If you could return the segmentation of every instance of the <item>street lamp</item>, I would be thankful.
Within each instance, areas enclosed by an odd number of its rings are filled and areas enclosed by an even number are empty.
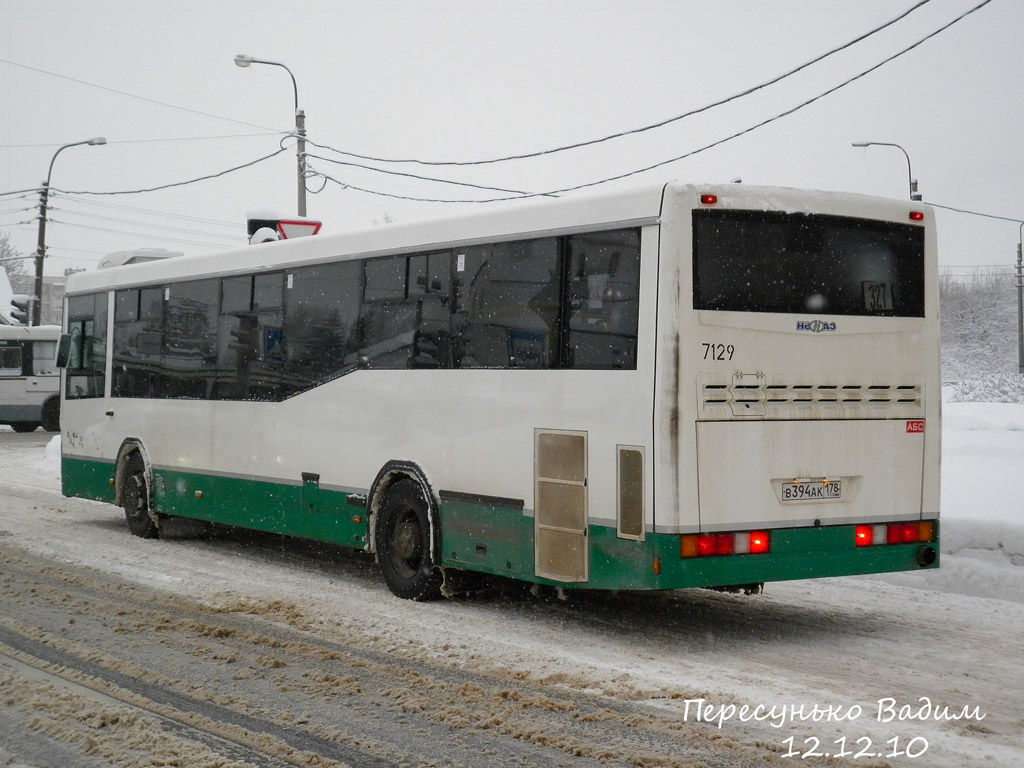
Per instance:
[[[40,213],[38,233],[37,252],[35,262],[35,282],[34,287],[35,299],[32,312],[32,325],[37,326],[41,324],[41,309],[43,289],[43,277],[45,253],[45,235],[47,219],[47,211],[50,182],[54,163],[58,155],[66,148],[82,145],[105,145],[107,140],[103,137],[96,137],[87,140],[66,144],[58,148],[51,160],[46,179],[43,184],[40,194]]]
[[[910,197],[911,201],[918,201],[922,200],[922,196],[918,192],[918,183],[913,177],[911,169],[911,162],[908,154],[902,146],[894,143],[884,142],[865,141],[852,143],[853,147],[865,148],[871,146],[886,146],[898,148],[903,153],[907,162]]]
[[[246,54],[239,54],[234,57],[234,62],[238,67],[246,68],[253,64],[263,64],[281,67],[288,73],[292,80],[294,95],[295,122],[297,139],[298,205],[298,216],[306,217],[305,157],[305,139],[306,135],[304,111],[299,108],[298,91],[295,77],[289,68],[282,63],[268,60],[260,60]]]

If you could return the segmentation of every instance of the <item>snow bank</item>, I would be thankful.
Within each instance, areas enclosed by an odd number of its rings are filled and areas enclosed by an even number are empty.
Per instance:
[[[964,378],[944,387],[944,398],[949,402],[986,402],[1009,403],[1024,403],[1024,376],[1017,373],[996,373],[980,376]]]

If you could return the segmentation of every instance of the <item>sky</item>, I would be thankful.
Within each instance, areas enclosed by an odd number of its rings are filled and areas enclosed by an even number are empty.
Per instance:
[[[908,197],[908,159],[895,147],[852,148],[852,141],[890,142],[904,147],[925,201],[948,207],[937,209],[940,264],[959,273],[980,265],[1014,265],[1024,211],[1024,101],[1019,96],[1019,78],[1024,69],[1024,4],[1018,0],[623,0],[373,0],[206,0],[47,0],[0,0],[0,230],[24,256],[36,252],[38,190],[53,160],[46,273],[92,267],[106,253],[139,247],[205,254],[244,244],[247,211],[269,209],[286,218],[297,212],[294,93],[288,71],[273,65],[234,66],[236,53],[284,64],[294,76],[309,138],[308,217],[323,221],[323,234],[448,215],[509,202],[424,202],[401,198],[476,201],[590,185],[565,196],[593,194],[674,179],[788,186]],[[545,151],[651,126],[744,93],[748,94],[660,127],[537,157],[474,165],[429,165],[381,160],[474,162]],[[769,86],[771,81],[840,47],[840,51]],[[276,156],[215,178],[181,184],[251,163],[284,148]],[[107,138],[103,146],[59,147],[99,136]],[[506,191],[426,181],[412,175],[462,182]],[[952,207],[1016,221],[953,212]]]

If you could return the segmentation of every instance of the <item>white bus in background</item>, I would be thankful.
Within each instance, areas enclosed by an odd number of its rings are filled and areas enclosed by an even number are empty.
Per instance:
[[[168,258],[184,256],[183,252],[156,248],[140,248],[114,252],[103,256],[97,264],[97,269],[106,269],[114,267],[141,263]]]
[[[48,431],[59,432],[60,404],[60,372],[55,363],[57,345],[62,329],[58,326],[24,326],[0,325],[0,424],[10,425],[16,432],[31,432],[41,426]]]
[[[762,582],[938,567],[940,392],[935,224],[931,209],[919,202],[787,189],[671,183],[584,199],[548,200],[443,220],[301,239],[74,275],[68,280],[65,316],[71,351],[64,377],[63,491],[123,506],[132,533],[156,537],[170,515],[332,542],[376,554],[388,587],[400,597],[423,599],[439,595],[453,570],[474,571],[565,588],[644,589],[712,587],[757,589]]]

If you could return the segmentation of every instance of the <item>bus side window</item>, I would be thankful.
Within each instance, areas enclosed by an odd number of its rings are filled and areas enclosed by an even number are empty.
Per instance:
[[[454,366],[460,368],[551,368],[556,346],[560,296],[558,238],[541,238],[502,243],[484,247],[460,249],[456,254],[456,276],[457,296],[454,309],[453,332],[455,343]]]
[[[285,344],[284,375],[289,394],[296,394],[355,369],[358,363],[357,329],[362,291],[363,268],[361,261],[344,261],[335,263],[297,268],[289,275],[283,324]]]
[[[67,307],[69,335],[71,339],[66,380],[66,395],[68,399],[101,397],[105,396],[106,338],[107,316],[107,293],[101,293],[69,297]]]
[[[7,377],[17,377],[22,375],[22,355],[20,342],[5,342],[0,348],[0,375]]]
[[[639,304],[640,239],[638,230],[630,229],[578,235],[569,238],[569,275],[565,367],[588,369],[635,369]]]
[[[32,375],[49,375],[55,373],[55,356],[57,343],[53,341],[37,341],[32,344]]]

